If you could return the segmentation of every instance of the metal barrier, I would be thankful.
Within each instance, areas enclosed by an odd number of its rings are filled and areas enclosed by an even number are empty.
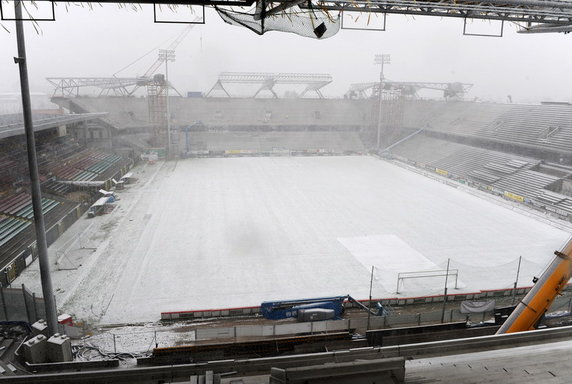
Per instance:
[[[150,380],[161,381],[172,381],[176,379],[187,379],[192,375],[204,375],[207,370],[215,373],[234,372],[238,375],[245,375],[268,374],[271,368],[284,368],[361,360],[371,360],[392,357],[418,358],[425,357],[450,355],[488,350],[546,343],[551,340],[563,340],[572,338],[572,327],[563,327],[543,330],[452,340],[376,348],[372,347],[359,348],[341,351],[255,359],[236,359],[193,364],[172,365],[157,367],[137,367],[130,369],[101,370],[89,372],[81,372],[0,377],[0,383],[4,382],[13,384],[56,383],[60,384],[84,382],[97,383],[120,382],[136,382]]]

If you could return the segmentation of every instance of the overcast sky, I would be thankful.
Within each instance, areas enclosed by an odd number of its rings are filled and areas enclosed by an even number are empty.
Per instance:
[[[169,65],[170,79],[179,91],[208,91],[215,82],[219,73],[224,71],[247,72],[259,71],[276,72],[330,73],[335,81],[322,90],[327,96],[342,97],[351,83],[376,81],[379,77],[379,66],[374,65],[373,58],[376,53],[391,53],[391,64],[384,69],[387,78],[400,81],[466,82],[475,84],[468,98],[505,102],[510,94],[515,102],[537,102],[541,100],[572,101],[572,34],[517,35],[515,26],[506,24],[503,38],[462,36],[463,23],[461,19],[388,15],[386,32],[341,30],[337,35],[325,40],[317,40],[280,32],[270,32],[260,36],[247,29],[225,24],[213,10],[207,10],[206,25],[197,25],[177,48],[177,61]],[[164,49],[185,27],[177,24],[153,24],[153,6],[142,6],[142,10],[121,9],[112,4],[92,10],[71,7],[67,12],[62,4],[56,6],[56,22],[40,22],[41,34],[37,32],[26,22],[26,35],[31,91],[50,93],[51,89],[45,78],[52,76],[110,76],[145,53],[162,43]],[[17,54],[14,22],[2,21],[11,33],[0,29],[0,92],[17,92],[19,88],[18,70],[12,59]],[[143,74],[156,58],[156,53],[152,53],[145,60],[116,75],[129,77]]]

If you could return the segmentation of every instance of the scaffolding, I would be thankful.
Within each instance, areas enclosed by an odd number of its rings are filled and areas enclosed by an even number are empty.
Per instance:
[[[231,93],[226,89],[225,85],[230,83],[241,84],[254,84],[259,86],[255,93],[251,96],[254,98],[261,94],[261,92],[266,91],[270,93],[274,98],[279,98],[278,94],[274,90],[274,86],[278,84],[301,85],[306,86],[298,96],[302,98],[310,92],[314,92],[319,98],[324,98],[323,94],[321,93],[321,89],[333,81],[332,76],[328,74],[296,73],[272,73],[250,72],[224,72],[219,74],[218,79],[206,96],[211,98],[216,91],[222,91],[226,97],[232,97]]]
[[[166,145],[167,125],[168,112],[167,111],[167,88],[168,86],[163,75],[155,75],[152,80],[147,82],[147,96],[149,117],[149,121],[153,128],[153,141],[152,145],[156,147],[163,147]]]

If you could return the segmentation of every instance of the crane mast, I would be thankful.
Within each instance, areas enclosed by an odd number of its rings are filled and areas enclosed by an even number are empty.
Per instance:
[[[555,256],[548,267],[538,279],[534,286],[519,304],[497,332],[498,334],[518,332],[532,330],[536,329],[539,321],[551,305],[554,300],[566,286],[572,274],[572,239],[571,237],[561,251],[555,251]]]
[[[189,24],[181,33],[165,50],[175,50],[177,47],[189,33],[193,28],[195,24]],[[160,55],[155,62],[150,66],[143,76],[139,77],[142,79],[149,79],[165,61]],[[199,21],[200,19],[198,16],[193,22]]]

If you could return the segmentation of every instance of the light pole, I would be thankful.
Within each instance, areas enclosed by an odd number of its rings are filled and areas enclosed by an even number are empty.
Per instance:
[[[175,50],[168,50],[160,49],[159,52],[159,59],[165,61],[165,67],[166,97],[167,131],[167,159],[171,159],[171,141],[170,118],[170,113],[169,90],[170,86],[168,76],[168,61],[175,61]]]
[[[378,119],[377,134],[377,149],[380,150],[381,132],[382,107],[382,88],[383,90],[382,84],[384,79],[383,74],[384,64],[390,64],[390,54],[376,54],[374,60],[374,64],[381,65],[379,87],[378,91],[379,101]]]
[[[46,318],[50,335],[58,332],[57,312],[50,273],[44,217],[42,211],[42,201],[38,166],[37,161],[36,148],[31,107],[30,93],[28,75],[24,31],[22,20],[22,1],[16,0],[15,5],[16,33],[18,56],[14,58],[15,63],[19,65],[21,91],[24,123],[26,139],[32,201],[34,216],[34,223],[36,235],[36,241],[40,270],[40,275],[45,306]]]
[[[519,256],[519,260],[517,269],[516,278],[516,279],[514,283],[513,292],[512,305],[514,305],[516,296],[516,292],[518,283],[520,270],[521,264],[522,256]]]
[[[372,286],[373,282],[374,266],[372,266],[371,271],[370,283],[369,294],[368,310],[367,325],[367,329],[369,332],[370,324],[371,309],[372,295]]]
[[[444,323],[444,319],[446,307],[447,299],[447,291],[448,291],[447,287],[449,271],[450,262],[450,258],[449,257],[447,264],[446,275],[444,291],[444,297],[443,306],[442,310],[441,323]]]

